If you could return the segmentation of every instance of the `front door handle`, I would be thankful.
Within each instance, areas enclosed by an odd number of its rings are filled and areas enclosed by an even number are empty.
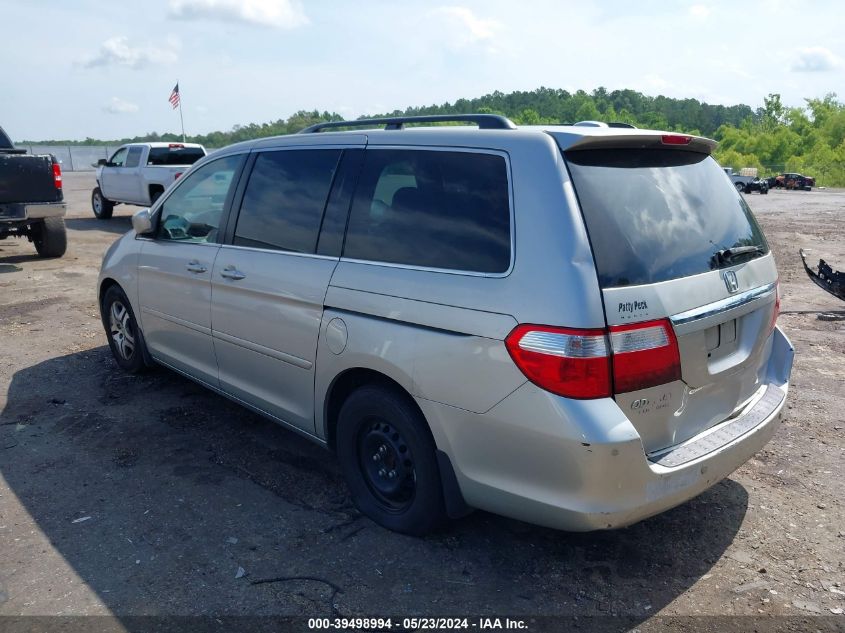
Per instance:
[[[245,278],[247,276],[245,274],[239,271],[233,266],[228,266],[220,272],[222,277],[232,280],[240,280]]]
[[[195,273],[203,273],[207,271],[207,267],[203,265],[196,261],[191,261],[186,265],[186,269],[190,272]]]

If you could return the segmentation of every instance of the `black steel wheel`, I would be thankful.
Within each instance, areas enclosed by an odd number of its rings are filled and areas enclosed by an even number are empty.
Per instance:
[[[405,439],[389,422],[374,417],[362,425],[358,437],[357,450],[359,465],[370,492],[377,498],[387,512],[402,512],[412,504],[416,490],[416,473],[414,467],[413,455]]]
[[[375,522],[394,531],[415,535],[427,534],[441,524],[446,516],[440,475],[435,452],[436,448],[430,431],[423,417],[408,395],[388,386],[367,385],[353,392],[344,403],[339,413],[336,436],[336,448],[339,462],[357,507]]]

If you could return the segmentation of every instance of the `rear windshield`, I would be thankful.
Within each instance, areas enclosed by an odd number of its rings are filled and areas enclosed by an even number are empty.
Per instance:
[[[203,149],[190,147],[184,148],[178,148],[158,147],[156,148],[151,148],[148,159],[148,165],[191,165],[206,155]]]
[[[662,149],[571,150],[565,154],[572,180],[579,199],[591,243],[602,288],[656,283],[734,265],[768,252],[768,245],[749,208],[720,167],[709,155],[690,151]],[[750,253],[727,261],[717,255],[719,251],[740,246],[760,246],[763,253]]]

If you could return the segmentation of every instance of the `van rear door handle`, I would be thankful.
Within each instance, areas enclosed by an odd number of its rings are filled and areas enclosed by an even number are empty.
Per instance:
[[[239,271],[233,266],[228,266],[220,272],[222,277],[232,280],[240,280],[245,278],[247,276],[245,274]]]
[[[207,267],[203,265],[196,261],[191,261],[186,265],[186,269],[190,272],[195,273],[203,273],[207,271]]]

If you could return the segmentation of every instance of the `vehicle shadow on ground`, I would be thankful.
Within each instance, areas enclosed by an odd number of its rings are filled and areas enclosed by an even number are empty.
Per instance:
[[[132,228],[131,221],[131,216],[115,216],[107,220],[100,220],[94,217],[88,218],[66,218],[65,222],[68,229],[80,231],[100,231],[109,232],[122,235],[127,232]]]
[[[30,254],[23,254],[3,255],[4,251],[0,248],[0,273],[7,272],[16,272],[22,270],[20,267],[15,265],[16,264],[42,260],[42,258],[34,252]]]
[[[478,512],[422,540],[387,532],[360,515],[352,506],[332,454],[165,369],[134,377],[119,372],[106,346],[49,360],[14,373],[0,421],[0,474],[30,516],[32,524],[61,555],[36,556],[46,541],[22,549],[20,568],[0,577],[5,613],[73,611],[80,602],[72,591],[94,591],[103,605],[133,631],[131,614],[360,616],[409,615],[531,615],[626,616],[616,629],[609,620],[607,630],[626,630],[670,603],[710,570],[734,539],[748,507],[747,492],[729,479],[681,507],[622,531],[572,535]],[[64,596],[30,589],[34,578],[65,576],[64,562],[80,580]]]

